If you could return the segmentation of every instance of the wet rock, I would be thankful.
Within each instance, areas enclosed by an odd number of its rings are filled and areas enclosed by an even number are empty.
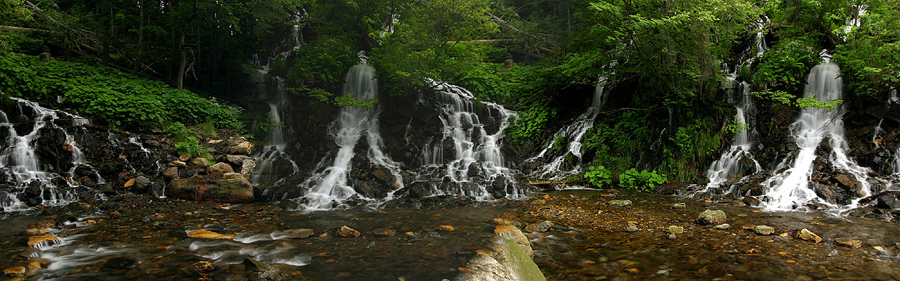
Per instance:
[[[193,155],[189,153],[187,153],[180,155],[178,158],[179,161],[184,162],[188,162],[191,158],[192,160]]]
[[[389,237],[394,236],[396,235],[396,231],[392,229],[378,229],[380,230],[375,230],[372,235],[384,237]]]
[[[248,156],[252,155],[253,146],[252,143],[245,141],[241,141],[243,142],[239,142],[234,145],[225,148],[224,151],[225,153],[235,155],[243,155]]]
[[[761,204],[760,200],[754,197],[750,196],[745,196],[742,200],[743,202],[749,206],[759,206],[760,202]]]
[[[608,205],[620,207],[625,207],[630,206],[632,205],[632,201],[628,200],[612,200],[606,203],[608,204]]]
[[[822,238],[807,229],[803,229],[799,232],[798,237],[800,239],[816,243],[822,242]]]
[[[304,239],[310,237],[314,235],[314,231],[311,229],[289,229],[282,232],[285,234],[292,237]]]
[[[135,178],[134,179],[134,184],[132,188],[132,190],[139,193],[143,193],[147,192],[152,182],[151,183],[150,179],[145,176],[139,176]]]
[[[684,203],[676,203],[672,205],[673,208],[678,209],[682,209],[686,208],[686,204]]]
[[[441,225],[437,227],[436,228],[437,231],[450,232],[454,231],[455,229],[453,226],[449,225]]]
[[[501,218],[496,218],[496,217],[487,221],[488,223],[496,225],[512,225],[513,223],[514,222]]]
[[[251,159],[247,159],[249,160],[244,160],[241,165],[241,168],[240,173],[244,175],[245,177],[250,178],[250,176],[256,168],[257,166],[257,162]]]
[[[179,174],[178,173],[178,168],[176,167],[168,167],[163,171],[163,175],[167,180],[171,180],[177,178]]]
[[[434,184],[430,181],[417,181],[408,186],[408,197],[413,198],[422,198],[431,196],[435,195],[436,188]]]
[[[549,231],[552,227],[553,223],[545,220],[541,222],[527,225],[525,228],[526,233],[527,232],[545,232]]]
[[[234,171],[232,167],[228,164],[223,162],[220,162],[215,164],[208,167],[207,170],[207,174],[218,174],[223,175],[227,173],[234,173]]]
[[[168,164],[172,167],[176,167],[181,168],[186,166],[187,165],[186,162],[182,161],[173,161]]]
[[[684,228],[681,226],[677,226],[674,225],[667,227],[666,232],[673,235],[677,234],[681,234],[684,232]]]
[[[349,237],[358,238],[361,234],[360,232],[345,225],[346,226],[342,226],[337,232],[337,235],[341,237]]]
[[[190,266],[191,270],[192,270],[199,273],[208,273],[212,271],[216,268],[215,264],[209,261],[200,261],[198,262],[192,263]]]
[[[758,225],[753,228],[753,229],[756,234],[761,235],[772,235],[775,231],[773,227],[765,225]]]
[[[678,238],[677,237],[675,234],[669,234],[667,238],[670,240],[674,240]]]
[[[16,277],[20,276],[24,276],[26,272],[26,268],[22,266],[15,266],[13,267],[7,268],[3,270],[3,273],[8,276]]]
[[[60,237],[50,234],[44,234],[46,235],[30,236],[26,244],[30,247],[40,248],[48,246],[54,244],[60,243],[61,241]]]
[[[255,273],[249,278],[252,281],[279,281],[284,280],[284,276],[282,276],[281,271],[271,266],[249,258],[245,258],[242,263],[244,266],[246,271]]]
[[[529,257],[533,258],[534,254],[532,249],[530,245],[529,239],[519,229],[514,226],[506,225],[500,225],[495,227],[494,232],[496,234],[507,239],[511,239],[515,243],[520,246],[520,247]]]
[[[199,157],[192,159],[189,163],[190,166],[200,168],[205,168],[209,166],[209,163],[207,159],[202,157]]]
[[[714,229],[721,230],[726,230],[730,228],[730,225],[726,223],[722,224],[720,224],[713,227]]]
[[[835,176],[834,175],[834,179],[844,186],[852,188],[856,188],[860,186],[860,182],[855,179],[855,177],[849,174],[839,174]]]
[[[724,211],[720,210],[705,210],[699,214],[697,219],[698,223],[706,225],[716,225],[720,224],[725,223],[726,219],[726,215]]]
[[[187,233],[187,237],[192,238],[203,239],[226,240],[231,240],[235,238],[235,235],[226,234],[222,234],[206,230],[199,230],[193,231]]]
[[[234,165],[241,165],[247,160],[253,160],[253,158],[249,156],[243,155],[226,155],[225,158],[226,161]]]
[[[635,225],[631,225],[627,227],[625,231],[630,232],[637,232],[639,230]]]
[[[31,236],[42,235],[50,233],[50,230],[46,229],[34,228],[29,228],[25,230],[25,234]]]
[[[861,241],[847,238],[838,238],[834,240],[834,244],[846,247],[855,248],[859,248],[863,245]]]
[[[131,269],[137,267],[138,263],[135,259],[127,257],[114,257],[107,260],[103,265],[103,269],[113,269],[118,270]]]

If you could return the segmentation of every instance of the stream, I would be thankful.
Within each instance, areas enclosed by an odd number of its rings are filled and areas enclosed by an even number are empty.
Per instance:
[[[900,278],[897,256],[900,226],[889,222],[864,218],[842,218],[814,212],[766,212],[734,202],[718,203],[697,199],[612,189],[554,191],[520,201],[477,202],[469,198],[449,197],[408,200],[380,209],[359,207],[323,212],[297,212],[285,203],[217,204],[121,195],[101,201],[82,200],[65,207],[47,207],[35,215],[7,214],[0,230],[0,256],[5,268],[16,265],[43,267],[24,280],[178,280],[198,278],[202,280],[241,280],[260,277],[244,260],[248,258],[266,264],[290,280],[452,280],[493,235],[492,217],[510,220],[524,230],[531,224],[549,219],[553,226],[547,232],[526,232],[535,251],[535,260],[549,280],[645,280],[649,279],[792,280],[845,279],[888,280]],[[707,209],[725,210],[730,229],[721,230],[696,223],[697,214]],[[61,238],[29,247],[27,233],[43,229]],[[202,229],[235,237],[228,239],[188,238],[187,233]],[[807,229],[823,238],[818,244],[796,238],[800,229]],[[772,235],[758,235],[751,229],[758,224],[774,227]],[[340,237],[340,227],[348,226],[360,232],[359,237]],[[666,230],[670,226],[681,226],[684,232],[670,237]],[[631,200],[632,205],[622,207],[608,204],[613,200]],[[195,269],[204,260],[215,267],[207,271]],[[638,231],[630,232],[628,226],[635,226]]]

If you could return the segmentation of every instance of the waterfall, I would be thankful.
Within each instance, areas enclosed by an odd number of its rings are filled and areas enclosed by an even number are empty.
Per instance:
[[[848,146],[844,139],[843,112],[839,110],[829,111],[825,109],[812,107],[802,109],[800,118],[792,126],[792,132],[799,150],[793,160],[793,166],[783,171],[766,180],[763,185],[767,189],[764,197],[769,199],[762,203],[766,210],[790,210],[798,208],[804,208],[807,203],[819,203],[831,206],[831,204],[820,198],[810,186],[811,176],[814,170],[815,151],[822,141],[828,137],[831,150],[829,159],[833,166],[839,170],[852,174],[858,183],[858,189],[853,191],[854,197],[862,197],[870,195],[870,188],[867,179],[867,169],[859,166],[853,161],[848,158],[845,151]],[[830,101],[842,98],[842,80],[839,75],[839,68],[836,64],[826,63],[814,67],[809,74],[804,91],[804,97],[808,98],[812,97],[820,101]],[[790,162],[791,158],[787,157],[776,170],[781,170]],[[856,207],[856,199],[849,207]]]
[[[369,145],[368,158],[372,163],[387,168],[396,178],[393,188],[402,187],[402,178],[399,172],[399,165],[386,156],[381,149],[382,141],[378,129],[378,106],[368,109],[356,106],[344,106],[337,121],[337,131],[333,133],[335,142],[339,148],[330,166],[307,179],[302,185],[308,189],[304,199],[307,209],[329,209],[358,194],[348,182],[350,175],[352,161],[355,155],[354,150],[361,137],[365,134]],[[378,98],[377,81],[374,75],[376,69],[367,65],[356,65],[350,69],[346,77],[343,92],[346,97],[350,97],[358,101],[370,101]]]
[[[514,198],[523,195],[511,181],[510,170],[506,166],[500,149],[504,131],[512,120],[516,118],[516,114],[500,105],[488,102],[476,102],[473,94],[464,88],[443,82],[429,80],[441,103],[439,117],[443,126],[441,137],[430,142],[423,150],[422,159],[426,170],[444,171],[444,175],[436,174],[453,184],[443,187],[440,191],[448,195],[463,195],[480,199],[489,199],[489,197],[509,197]],[[494,134],[489,133],[476,111],[482,105],[489,118],[500,122]],[[453,158],[447,158],[444,144],[452,144]],[[488,191],[486,183],[496,183],[492,188],[501,190]],[[442,180],[439,178],[431,178],[431,180]]]
[[[745,165],[752,161],[754,169],[753,173],[757,173],[763,169],[760,165],[754,158],[750,151],[753,141],[753,130],[751,118],[755,113],[755,107],[750,97],[750,86],[747,82],[737,83],[735,80],[735,75],[728,76],[729,94],[729,102],[734,103],[735,99],[739,99],[735,105],[736,113],[734,120],[735,125],[741,126],[728,150],[723,153],[720,158],[712,163],[706,173],[709,182],[703,191],[720,186],[726,183],[732,175],[741,175]]]
[[[532,173],[532,177],[557,179],[561,179],[581,171],[581,166],[577,165],[567,170],[563,167],[568,154],[574,155],[580,163],[582,159],[582,140],[586,132],[592,128],[595,120],[605,102],[605,92],[604,88],[607,83],[607,79],[604,75],[597,80],[590,107],[571,124],[557,131],[549,144],[537,155],[526,160],[526,162],[531,162],[544,157],[547,152],[557,145],[556,142],[559,137],[564,137],[568,142],[566,153],[556,157],[551,161]]]
[[[0,127],[6,127],[7,131],[5,142],[0,153],[0,170],[7,174],[7,178],[13,179],[15,187],[0,198],[0,204],[5,212],[26,209],[26,204],[17,198],[17,194],[31,190],[40,198],[40,202],[28,203],[28,205],[41,205],[50,206],[65,205],[77,199],[75,194],[70,191],[57,188],[57,182],[64,182],[69,186],[74,186],[71,179],[77,166],[85,161],[83,155],[72,137],[58,123],[60,118],[56,111],[39,106],[37,103],[12,97],[16,104],[19,116],[34,116],[30,130],[22,136],[8,117],[4,111],[0,118]],[[67,170],[68,178],[63,178],[60,174],[46,171],[39,161],[35,151],[41,132],[44,128],[59,130],[64,136],[63,150],[70,152],[72,157],[71,168]],[[87,123],[85,118],[67,113],[59,112],[70,118],[72,127],[80,127]]]

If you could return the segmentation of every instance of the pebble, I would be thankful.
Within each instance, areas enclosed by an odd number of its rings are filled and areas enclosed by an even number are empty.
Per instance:
[[[822,242],[822,238],[807,229],[803,229],[799,232],[798,236],[800,239],[816,243]]]
[[[394,236],[396,235],[396,231],[392,229],[378,229],[380,230],[375,230],[372,235],[386,237]]]
[[[437,227],[436,226],[436,230],[446,232],[451,232],[455,230],[455,229],[453,226],[449,225],[441,225]]]
[[[667,233],[674,234],[680,234],[684,232],[684,230],[682,226],[677,226],[674,225],[670,226],[666,229]]]
[[[187,233],[187,237],[191,238],[206,239],[229,240],[235,239],[235,235],[226,234],[222,234],[206,230],[200,230],[194,231]]]
[[[863,245],[861,241],[847,238],[838,238],[834,240],[835,244],[846,247],[855,248],[859,248]]]
[[[552,222],[546,220],[539,223],[531,224],[527,225],[524,230],[527,232],[545,232],[549,231],[552,227],[553,226]]]
[[[668,237],[669,240],[674,240],[678,237],[674,234],[669,234]]]
[[[637,232],[639,230],[636,226],[632,225],[630,227],[629,225],[626,229],[627,232]]]
[[[346,226],[342,226],[338,231],[337,234],[342,237],[349,237],[358,238],[361,234],[360,232],[345,225]]]
[[[621,207],[625,207],[633,205],[631,200],[612,200],[607,203],[609,205]]]
[[[705,210],[698,215],[697,220],[700,224],[712,225],[716,225],[720,224],[725,223],[727,217],[724,211],[720,210]]]
[[[676,203],[672,205],[673,208],[678,209],[682,209],[686,208],[686,204],[684,203]]]
[[[754,231],[759,235],[769,235],[773,234],[775,230],[774,229],[773,227],[765,225],[758,225],[754,227]]]
[[[714,226],[713,228],[719,230],[726,230],[730,228],[730,225],[726,223],[725,223]]]

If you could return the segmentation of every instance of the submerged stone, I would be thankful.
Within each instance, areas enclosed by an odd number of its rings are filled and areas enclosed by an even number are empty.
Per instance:
[[[705,210],[699,214],[697,219],[698,223],[708,225],[716,225],[720,224],[725,223],[726,219],[726,215],[724,211],[720,210]]]
[[[753,228],[755,233],[759,235],[770,235],[774,233],[775,231],[773,227],[765,225],[758,225]]]
[[[624,207],[633,205],[631,200],[612,200],[607,203],[607,204],[613,206]]]
[[[345,237],[349,237],[358,238],[361,234],[360,232],[345,225],[340,228],[337,232],[338,236]]]
[[[206,239],[229,240],[235,239],[235,235],[226,234],[222,234],[206,230],[200,230],[194,231],[187,233],[187,237],[191,238]]]
[[[816,243],[822,242],[822,238],[807,229],[803,229],[799,232],[798,236],[800,239]]]
[[[553,224],[552,222],[546,220],[539,223],[530,224],[525,227],[525,231],[528,232],[544,232],[548,231],[552,228]]]

